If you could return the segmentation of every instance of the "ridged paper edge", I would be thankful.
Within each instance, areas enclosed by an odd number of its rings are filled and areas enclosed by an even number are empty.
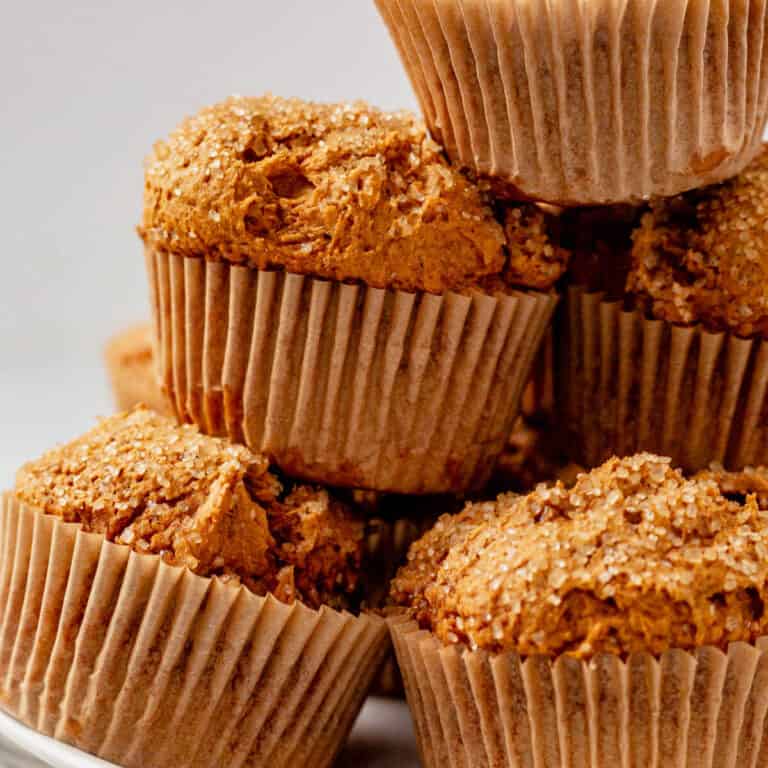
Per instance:
[[[388,647],[386,628],[382,619],[286,604],[164,564],[158,556],[138,554],[19,503],[11,494],[3,494],[0,519],[0,706],[8,713],[41,732],[128,768],[162,768],[181,765],[217,766],[291,765],[294,752],[319,766],[330,765],[341,747]]]
[[[725,653],[709,646],[692,653],[672,649],[657,659],[647,654],[634,654],[625,661],[605,654],[586,663],[564,656],[553,661],[538,657],[523,659],[513,653],[493,655],[440,644],[435,637],[400,615],[387,620],[403,673],[425,768],[505,766],[532,768],[558,768],[563,765],[581,765],[596,768],[645,768],[649,766],[710,768],[755,766],[762,750],[766,708],[765,674],[768,667],[765,638],[754,645],[734,642]]]
[[[592,293],[573,285],[567,292],[557,323],[556,339],[561,348],[558,356],[562,369],[557,377],[558,391],[556,399],[568,434],[564,447],[572,459],[593,467],[615,454],[626,455],[643,450],[670,456],[675,463],[690,471],[702,470],[714,462],[736,469],[768,463],[768,343],[759,338],[745,339],[726,333],[710,333],[699,325],[681,326],[645,317],[641,311],[625,309],[620,301],[605,301],[600,293]]]
[[[269,455],[287,474],[325,483],[401,493],[462,493],[485,485],[519,410],[522,391],[558,298],[555,294],[516,291],[502,296],[446,294],[442,296],[392,291],[156,253],[147,260],[157,322],[161,381],[177,407],[179,420],[196,422],[207,432],[226,435]],[[206,298],[190,303],[189,296]]]
[[[453,160],[484,175],[501,178],[529,197],[559,204],[595,204],[644,200],[654,195],[672,195],[729,178],[743,169],[760,149],[768,104],[767,0],[663,3],[652,0],[608,0],[529,3],[519,0],[501,3],[478,0],[375,0],[417,93],[428,123]]]

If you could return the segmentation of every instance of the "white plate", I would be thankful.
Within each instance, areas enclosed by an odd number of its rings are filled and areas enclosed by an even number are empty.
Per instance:
[[[419,764],[411,720],[406,705],[402,702],[384,699],[369,699],[362,712],[351,737],[335,768],[418,768]],[[9,768],[116,768],[113,765],[33,731],[6,715],[0,712],[0,767]]]

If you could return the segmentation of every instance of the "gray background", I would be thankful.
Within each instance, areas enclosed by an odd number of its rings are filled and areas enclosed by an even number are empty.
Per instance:
[[[0,4],[0,81],[2,85],[0,135],[0,222],[4,239],[0,283],[0,488],[7,487],[17,467],[55,443],[75,436],[112,409],[101,361],[103,343],[113,332],[148,315],[142,250],[134,230],[141,208],[143,159],[153,142],[168,133],[183,116],[232,93],[257,95],[265,91],[320,100],[365,99],[387,108],[415,106],[409,86],[371,0],[266,0],[210,2],[168,0],[78,3],[32,1]],[[414,755],[407,715],[400,709],[380,703],[369,706],[348,753],[347,765],[410,765]],[[0,748],[0,766],[12,764]]]

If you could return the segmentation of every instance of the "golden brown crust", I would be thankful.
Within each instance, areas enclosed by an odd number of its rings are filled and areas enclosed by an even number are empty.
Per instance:
[[[728,498],[744,502],[748,496],[754,495],[760,508],[768,511],[768,467],[747,467],[739,471],[726,470],[721,466],[713,465],[712,467],[697,474],[696,478],[710,480],[716,483],[720,489],[722,494]]]
[[[17,475],[15,494],[20,501],[66,521],[80,523],[86,531],[104,534],[107,539],[130,547],[140,553],[158,554],[170,565],[187,567],[196,574],[240,580],[258,594],[272,592],[286,603],[298,599],[315,608],[323,604],[344,607],[357,584],[364,528],[341,503],[331,498],[325,490],[299,486],[285,497],[279,480],[270,473],[266,458],[220,439],[204,436],[193,426],[180,426],[142,407],[106,419],[85,435],[24,466]]]
[[[263,269],[275,268],[343,281],[361,281],[375,287],[435,292],[468,289],[504,273],[506,258],[505,235],[480,189],[448,164],[439,147],[427,136],[424,126],[407,113],[385,113],[361,103],[324,105],[267,96],[259,98],[233,97],[184,121],[168,140],[157,144],[146,165],[144,211],[140,233],[149,247],[186,256],[222,259]],[[509,274],[515,284],[542,287],[545,275],[556,271],[557,254],[536,244],[545,266],[527,261]]]
[[[666,460],[646,453],[623,459],[612,459],[591,473],[581,475],[569,491],[561,484],[548,488],[542,487],[525,497],[500,497],[496,504],[471,505],[458,517],[441,519],[441,526],[411,546],[408,562],[393,583],[392,598],[446,643],[465,643],[474,648],[554,657],[564,653],[583,659],[602,652],[625,655],[635,652],[661,653],[670,648],[689,650],[708,644],[723,648],[733,641],[753,641],[768,630],[764,604],[768,591],[768,517],[751,496],[742,504],[724,498],[716,481],[704,478],[687,479]]]
[[[627,288],[651,315],[669,322],[687,324],[700,322],[712,331],[730,331],[742,336],[768,336],[768,208],[765,201],[768,190],[768,148],[764,150],[741,174],[726,183],[655,203],[635,233],[632,262]]]
[[[104,351],[106,365],[118,410],[124,411],[142,403],[159,413],[169,416],[173,415],[173,407],[163,393],[156,374],[152,325],[147,323],[128,328],[113,337],[108,343]]]
[[[547,290],[553,286],[565,272],[568,266],[570,253],[555,243],[552,237],[552,217],[539,207],[531,204],[520,205],[504,207],[504,227],[509,255],[505,278],[508,283],[522,285],[541,290]]]

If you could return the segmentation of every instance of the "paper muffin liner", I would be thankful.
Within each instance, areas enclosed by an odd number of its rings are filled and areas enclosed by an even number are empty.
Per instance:
[[[517,292],[504,296],[408,293],[151,252],[147,258],[158,335],[160,377],[182,421],[193,421],[209,433],[226,435],[268,455],[286,474],[332,485],[406,493],[462,492],[483,487],[506,440],[519,408],[521,394],[558,297],[553,294]]]
[[[763,738],[768,702],[768,638],[761,638],[756,644],[734,643],[726,651],[704,646],[693,653],[673,649],[658,657],[636,653],[625,660],[604,654],[586,663],[563,655],[553,661],[543,657],[522,658],[515,653],[491,654],[442,645],[435,636],[400,616],[388,620],[402,671],[423,762],[427,768],[500,768],[504,766],[532,768],[586,767],[662,768],[751,768],[764,763],[768,750]]]
[[[410,545],[434,525],[439,515],[431,513],[417,517],[388,520],[383,518],[373,518],[367,522],[364,560],[366,567],[362,576],[362,585],[366,609],[377,610],[384,608],[389,594],[390,583],[400,566],[404,564]],[[390,652],[380,668],[370,692],[375,695],[393,697],[402,697],[404,691],[402,679],[394,653]]]
[[[600,293],[590,293],[579,287],[570,287],[559,316],[556,337],[558,344],[557,402],[568,434],[563,446],[572,459],[592,468],[613,455],[627,455],[644,450],[672,457],[674,463],[689,471],[701,470],[715,461],[732,470],[768,463],[768,343],[760,339],[744,339],[728,333],[709,333],[699,325],[679,326],[645,317],[642,312],[626,310],[621,301],[605,301]]]
[[[325,608],[315,611],[297,603],[290,605],[165,564],[158,556],[138,554],[22,504],[5,493],[0,512],[0,708],[40,732],[128,768],[254,766],[331,765],[360,708],[388,646],[385,622],[375,617],[350,615]]]
[[[766,0],[717,0],[713,2],[655,2],[651,0],[604,0],[533,3],[523,0],[375,0],[392,35],[431,130],[454,162],[507,182],[528,197],[561,204],[577,204],[637,201],[655,195],[671,195],[731,177],[746,166],[760,147],[768,105],[768,53]]]
[[[521,415],[529,422],[538,424],[547,423],[552,419],[554,409],[554,339],[552,329],[548,329],[533,365],[530,378],[524,390],[521,407]]]

